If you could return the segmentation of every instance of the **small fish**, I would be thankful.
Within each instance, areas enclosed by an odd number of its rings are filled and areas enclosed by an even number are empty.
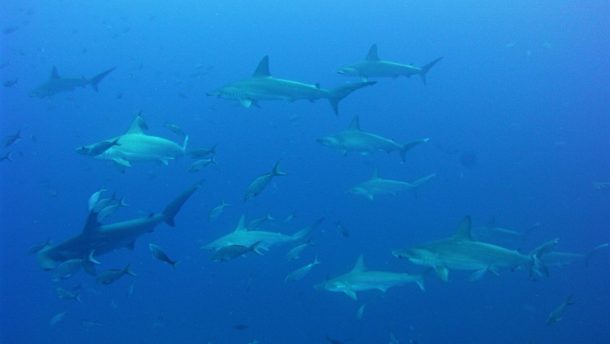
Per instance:
[[[137,276],[130,269],[129,263],[125,268],[121,269],[110,269],[103,272],[99,274],[96,280],[99,284],[108,285],[113,283],[125,275]]]
[[[66,289],[61,287],[57,287],[56,290],[57,297],[63,300],[74,300],[79,302],[83,302],[81,301],[79,289],[80,291],[80,286],[77,286],[71,289]]]
[[[284,281],[285,282],[295,281],[303,279],[303,278],[309,274],[313,267],[314,267],[320,264],[320,263],[316,257],[313,262],[310,263],[295,270],[287,275]]]
[[[69,278],[75,275],[83,266],[84,260],[79,258],[75,258],[73,259],[67,260],[59,264],[53,271],[54,281],[64,280]]]
[[[277,161],[272,170],[272,171],[259,176],[252,181],[249,185],[244,196],[243,200],[245,202],[259,195],[266,189],[267,185],[271,182],[274,177],[279,176],[284,176],[288,175],[284,172],[279,170],[279,161]]]
[[[15,32],[19,28],[16,26],[8,26],[4,28],[3,28],[2,32],[4,33],[2,34],[10,34]]]
[[[197,172],[208,166],[212,165],[216,165],[217,163],[214,156],[210,157],[212,158],[204,158],[197,160],[191,164],[191,165],[188,170],[190,172]]]
[[[175,134],[181,137],[185,137],[186,135],[182,128],[175,124],[171,123],[165,123],[163,126],[171,131]]]
[[[217,261],[222,262],[229,261],[235,259],[248,253],[249,252],[254,252],[260,255],[262,254],[257,250],[258,245],[262,242],[258,241],[253,244],[249,246],[237,245],[232,245],[223,247],[215,251],[211,258],[213,261]]]
[[[109,149],[115,146],[120,146],[119,142],[120,137],[112,141],[103,141],[96,143],[92,145],[78,147],[76,152],[86,155],[94,157],[104,153]]]
[[[362,304],[358,309],[356,315],[357,319],[361,320],[363,317],[364,311],[366,307],[367,304]]]
[[[212,209],[210,211],[208,215],[208,221],[211,222],[218,218],[223,212],[226,207],[230,207],[232,205],[228,203],[227,203],[223,200],[222,199],[221,203]]]
[[[27,253],[28,255],[32,255],[37,253],[43,249],[47,247],[51,244],[51,240],[49,239],[42,241],[37,243],[33,245],[28,248]]]
[[[313,246],[313,243],[310,239],[306,242],[301,244],[294,247],[286,254],[288,261],[298,260],[299,259],[301,254],[307,247],[312,246]]]
[[[155,258],[170,265],[174,268],[178,262],[173,260],[165,253],[161,247],[155,244],[151,243],[150,242],[149,247],[150,251]]]
[[[197,148],[189,151],[188,155],[189,154],[191,158],[196,159],[200,159],[205,158],[216,155],[216,152],[217,144],[216,144],[211,147],[207,148]]]
[[[551,312],[546,322],[547,326],[553,325],[555,323],[561,320],[568,306],[572,305],[573,303],[573,295],[569,295],[563,303],[558,306],[555,310]]]
[[[3,86],[7,88],[13,87],[18,82],[18,78],[14,78],[16,79],[8,80],[4,81]]]
[[[21,133],[21,129],[19,129],[15,134],[11,134],[6,136],[3,141],[3,144],[4,148],[7,148],[14,144],[22,139]]]
[[[62,312],[60,312],[56,314],[51,318],[49,323],[51,327],[53,327],[63,320],[66,314],[66,311]]]

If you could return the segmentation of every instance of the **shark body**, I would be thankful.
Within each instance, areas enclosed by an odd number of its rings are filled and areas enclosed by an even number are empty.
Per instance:
[[[333,292],[341,292],[353,299],[357,301],[357,292],[371,290],[377,290],[386,292],[389,288],[415,282],[424,291],[424,281],[422,275],[410,275],[412,274],[369,270],[365,267],[362,256],[360,256],[352,270],[347,273],[328,280],[316,286],[316,288]]]
[[[148,216],[110,224],[100,224],[99,219],[100,213],[104,212],[105,205],[103,201],[96,198],[99,193],[95,193],[90,200],[90,210],[83,229],[79,234],[55,245],[49,245],[39,251],[37,256],[40,266],[45,270],[52,270],[63,262],[75,259],[81,259],[85,262],[99,263],[92,258],[124,247],[133,248],[137,238],[147,233],[152,232],[157,225],[164,222],[173,227],[175,217],[183,205],[198,188],[197,184],[184,192],[167,205],[161,213],[153,213]]]
[[[405,144],[401,144],[393,140],[380,135],[364,131],[360,127],[359,119],[356,115],[352,120],[348,128],[340,132],[317,139],[317,142],[323,145],[337,150],[344,154],[344,155],[351,152],[366,155],[379,151],[383,151],[390,153],[395,151],[399,152],[402,161],[405,161],[406,153],[417,145],[428,142],[429,138],[418,139]]]
[[[253,105],[258,106],[260,101],[282,100],[292,102],[298,100],[304,100],[315,101],[319,99],[327,99],[336,114],[338,113],[338,105],[341,100],[357,89],[375,84],[375,82],[368,81],[352,83],[332,89],[321,88],[318,84],[312,84],[291,80],[273,77],[270,73],[269,68],[269,59],[266,55],[259,63],[257,68],[251,77],[249,78],[233,82],[221,87],[217,90],[208,93],[208,95],[239,102],[244,107],[249,108]]]
[[[474,240],[471,234],[471,220],[468,215],[462,221],[456,233],[451,237],[417,246],[406,250],[394,250],[393,255],[399,258],[405,258],[415,264],[433,268],[444,282],[448,280],[449,270],[460,270],[475,271],[470,279],[475,280],[479,279],[488,271],[498,274],[500,269],[507,269],[528,268],[531,274],[538,276],[549,274],[543,262],[541,257],[549,252],[557,243],[556,239],[542,245],[529,254],[525,254],[496,245]]]
[[[259,230],[249,230],[246,225],[245,217],[241,216],[238,224],[234,231],[215,240],[206,245],[202,246],[202,249],[210,250],[215,252],[220,250],[225,247],[233,246],[252,247],[255,245],[254,251],[260,254],[260,250],[268,251],[271,247],[284,244],[300,242],[310,231],[312,227],[307,227],[291,235],[275,232]]]
[[[379,195],[395,195],[402,191],[413,190],[426,183],[435,177],[437,174],[431,174],[423,177],[411,182],[382,178],[380,177],[377,169],[375,169],[371,178],[355,186],[349,190],[353,194],[365,196],[370,200],[374,200],[375,197]]]
[[[442,59],[442,56],[423,66],[419,67],[411,64],[405,64],[379,59],[377,45],[373,44],[370,48],[364,60],[353,64],[342,67],[338,71],[339,74],[350,76],[356,76],[361,78],[365,81],[368,81],[368,78],[386,77],[395,78],[400,76],[409,77],[415,75],[419,75],[425,85],[427,81],[426,78],[427,74],[432,67]]]
[[[113,67],[98,74],[90,78],[80,77],[82,78],[65,78],[60,76],[56,67],[53,67],[49,79],[42,84],[31,91],[30,95],[33,97],[43,98],[52,96],[61,93],[71,92],[79,88],[83,88],[88,86],[92,87],[94,91],[98,92],[98,84],[117,67]]]
[[[142,162],[149,161],[158,162],[167,165],[171,160],[185,155],[186,149],[188,142],[188,136],[185,137],[182,146],[170,140],[158,136],[148,135],[144,132],[148,127],[141,116],[139,114],[132,123],[130,129],[124,134],[101,142],[114,142],[115,144],[109,147],[100,154],[94,155],[91,153],[100,143],[96,143],[80,147],[76,149],[77,152],[85,155],[91,155],[100,160],[109,160],[114,162],[121,167],[131,167],[132,162]]]

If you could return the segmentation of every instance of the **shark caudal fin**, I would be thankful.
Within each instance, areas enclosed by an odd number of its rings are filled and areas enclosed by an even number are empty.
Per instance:
[[[411,182],[411,185],[414,187],[418,187],[436,177],[436,173],[433,173],[428,175]]]
[[[164,218],[164,220],[169,226],[174,227],[175,225],[174,219],[177,214],[180,210],[183,205],[200,186],[200,184],[198,183],[189,188],[167,205],[162,214]]]
[[[286,176],[287,174],[279,169],[279,165],[280,161],[277,161],[272,170],[271,173],[272,176]]]
[[[535,278],[544,276],[548,277],[549,274],[548,269],[541,258],[546,254],[552,251],[559,241],[557,238],[544,243],[533,250],[529,255],[530,259],[529,268],[530,277]]]
[[[113,67],[92,77],[89,81],[89,83],[93,89],[97,92],[98,90],[98,84],[109,74],[117,68]]]
[[[409,142],[401,146],[399,151],[401,160],[403,162],[405,162],[406,157],[406,153],[412,149],[416,146],[420,145],[420,144],[428,142],[431,139],[427,138],[423,138],[425,139],[421,139]]]
[[[330,90],[328,92],[327,98],[335,114],[338,115],[338,108],[339,102],[353,92],[361,88],[369,86],[376,84],[376,81],[363,81],[361,82],[356,82],[337,87]]]
[[[430,69],[436,64],[444,58],[442,57],[440,57],[436,59],[421,67],[420,70],[419,75],[422,80],[422,81],[425,85],[427,82],[426,76]]]

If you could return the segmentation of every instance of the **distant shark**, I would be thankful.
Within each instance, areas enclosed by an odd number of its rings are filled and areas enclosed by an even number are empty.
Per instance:
[[[138,114],[125,134],[106,140],[96,143],[79,147],[75,150],[80,154],[93,156],[97,159],[106,160],[111,160],[121,167],[131,167],[131,162],[148,161],[159,162],[165,165],[171,160],[185,155],[186,149],[188,142],[188,136],[185,137],[182,146],[174,142],[164,138],[145,134],[144,132],[148,127],[142,117]],[[110,143],[103,152],[99,153],[96,148],[103,143]]]
[[[258,106],[259,101],[275,100],[294,101],[302,99],[312,101],[320,99],[327,99],[336,115],[338,113],[338,105],[341,100],[356,90],[368,86],[375,84],[375,82],[368,81],[352,83],[332,89],[326,89],[322,88],[317,84],[311,84],[290,80],[278,78],[271,76],[269,69],[269,59],[266,55],[259,63],[255,71],[251,77],[246,79],[230,83],[214,91],[208,93],[209,96],[216,96],[220,98],[237,101],[244,107],[249,108],[253,105]]]
[[[428,243],[404,250],[394,250],[393,255],[399,258],[405,258],[415,264],[429,267],[434,269],[441,280],[448,281],[449,270],[465,270],[474,271],[471,280],[478,280],[488,271],[498,275],[500,269],[510,269],[527,268],[532,276],[548,275],[548,271],[544,263],[543,256],[549,253],[557,243],[557,239],[547,242],[528,254],[523,254],[518,251],[479,241],[474,240],[471,234],[471,220],[469,215],[462,220],[457,232],[452,237]]]
[[[419,75],[425,85],[426,83],[426,76],[430,69],[442,59],[442,56],[421,67],[419,67],[409,64],[402,64],[397,62],[382,60],[379,58],[377,50],[377,45],[373,44],[370,48],[365,58],[365,60],[360,62],[343,67],[338,70],[339,74],[350,76],[357,76],[362,78],[362,80],[366,81],[370,78],[381,77],[388,77],[395,78],[401,76],[410,77],[414,75]]]
[[[369,290],[379,290],[385,293],[390,287],[398,286],[413,282],[417,284],[421,290],[425,290],[423,276],[419,275],[413,275],[405,273],[399,273],[369,270],[365,267],[362,256],[360,256],[351,271],[337,277],[328,280],[316,286],[316,289],[325,290],[333,292],[341,292],[353,299],[357,301],[357,292]]]
[[[98,84],[109,74],[117,68],[113,67],[98,74],[90,78],[80,77],[82,78],[64,78],[60,76],[55,65],[52,69],[51,74],[48,80],[33,90],[29,96],[41,98],[50,97],[60,93],[69,92],[73,91],[78,88],[82,88],[90,85],[97,93],[98,89]]]
[[[244,247],[250,247],[256,244],[254,251],[260,255],[263,251],[267,251],[273,246],[292,243],[297,243],[304,239],[310,233],[311,229],[319,224],[323,220],[321,219],[311,226],[306,227],[291,235],[287,235],[282,233],[259,230],[248,230],[244,216],[242,215],[234,231],[219,238],[206,245],[200,247],[206,250],[217,251],[226,247],[238,245]]]
[[[344,154],[352,152],[367,155],[379,151],[383,151],[390,153],[395,151],[399,152],[401,160],[405,162],[406,153],[416,146],[420,144],[428,142],[430,138],[425,138],[412,141],[405,144],[401,144],[391,139],[372,133],[361,130],[360,126],[359,117],[355,116],[352,120],[348,128],[338,133],[323,137],[316,140],[319,144],[338,150]]]
[[[125,247],[133,249],[136,239],[142,235],[152,232],[157,225],[163,222],[173,227],[175,217],[185,203],[198,188],[198,185],[194,185],[181,194],[165,207],[161,213],[152,213],[148,216],[110,224],[100,224],[100,218],[107,210],[108,204],[107,199],[99,199],[100,192],[94,193],[89,202],[89,212],[83,229],[80,234],[55,245],[47,245],[37,253],[38,262],[44,270],[52,270],[65,261],[76,259],[81,259],[84,265],[100,263],[94,257]]]
[[[402,191],[413,190],[426,183],[430,180],[434,178],[437,174],[431,174],[411,182],[381,178],[379,175],[378,169],[375,169],[371,178],[355,186],[349,190],[353,194],[365,196],[370,200],[374,200],[374,197],[378,195],[387,195],[385,194],[395,195]]]

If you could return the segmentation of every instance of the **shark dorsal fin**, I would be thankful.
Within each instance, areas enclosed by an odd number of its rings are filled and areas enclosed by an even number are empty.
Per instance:
[[[53,66],[52,69],[50,77],[50,79],[59,79],[60,77],[57,70],[56,66]]]
[[[371,179],[378,179],[379,177],[379,169],[376,167],[375,167],[371,176]]]
[[[470,216],[465,216],[463,220],[461,222],[454,236],[455,239],[464,240],[473,240],[473,239],[471,235],[471,220]]]
[[[144,120],[141,115],[141,113],[138,113],[135,118],[126,134],[142,134],[144,130],[148,130],[148,126]]]
[[[253,77],[268,77],[270,76],[269,65],[269,60],[268,56],[264,56],[259,63],[254,73],[253,72]]]
[[[235,230],[236,232],[239,231],[247,231],[246,221],[245,219],[245,215],[242,215],[239,220],[238,224]]]
[[[357,116],[355,116],[350,123],[350,124],[348,128],[350,130],[360,131],[359,117]]]
[[[379,60],[377,46],[376,44],[372,44],[365,59],[368,61],[377,61]]]
[[[351,271],[352,273],[357,272],[362,272],[366,269],[364,264],[363,257],[364,256],[360,255],[352,270]]]

